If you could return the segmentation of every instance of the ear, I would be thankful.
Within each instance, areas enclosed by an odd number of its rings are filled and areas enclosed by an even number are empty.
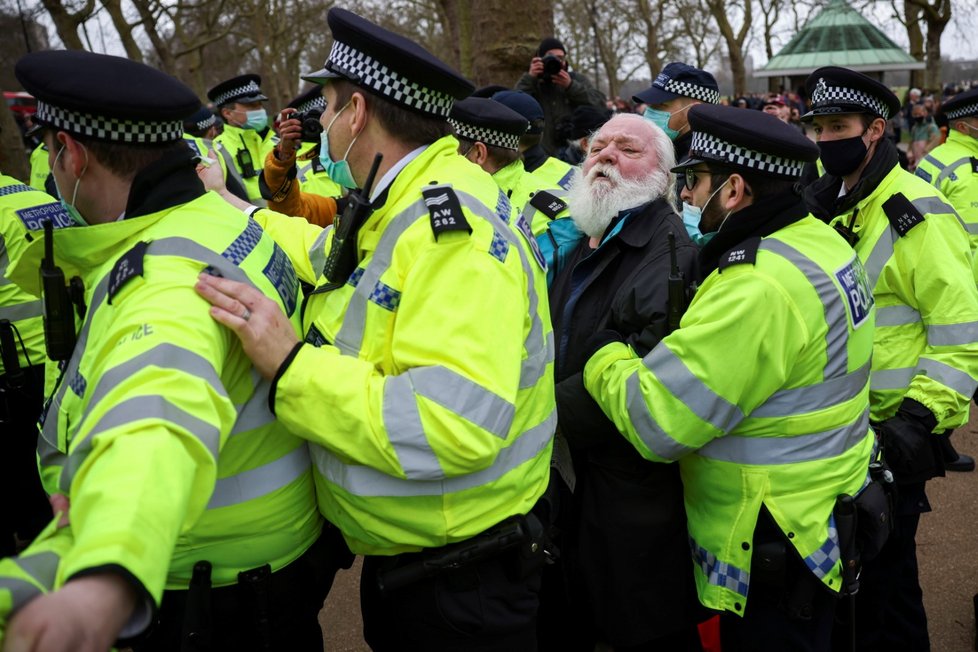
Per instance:
[[[76,177],[80,177],[87,165],[88,161],[87,151],[85,150],[84,146],[64,131],[58,131],[55,138],[58,149],[64,146],[64,151],[58,161],[59,167],[66,170],[72,175]]]
[[[470,152],[470,160],[481,167],[485,164],[488,158],[488,150],[485,144],[479,141],[476,141],[473,146],[472,150]]]
[[[874,142],[881,139],[885,133],[886,121],[882,118],[876,118],[869,124],[868,133],[870,137],[870,143]]]
[[[354,92],[351,97],[350,116],[349,115],[351,132],[355,136],[363,132],[366,126],[368,117],[368,108],[366,100],[363,93],[359,92]]]
[[[729,177],[729,181],[726,188],[722,190],[720,196],[722,206],[727,210],[739,210],[751,204],[752,202],[752,192],[742,176],[735,173]],[[727,192],[729,188],[729,196],[723,200],[723,193]]]
[[[588,146],[589,142],[589,137],[585,136],[580,139],[578,144],[579,144],[581,150],[587,155]]]

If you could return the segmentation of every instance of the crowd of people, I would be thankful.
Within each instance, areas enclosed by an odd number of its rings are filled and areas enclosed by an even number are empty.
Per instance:
[[[327,14],[334,45],[322,69],[302,75],[313,85],[270,118],[259,75],[241,74],[211,87],[206,108],[183,82],[139,62],[80,51],[38,51],[16,62],[15,76],[37,100],[30,180],[0,175],[0,384],[4,489],[22,499],[0,521],[0,645],[5,652],[322,650],[319,613],[337,572],[361,555],[360,600],[366,643],[375,651],[423,651],[927,651],[930,647],[914,542],[930,478],[975,467],[949,440],[966,422],[978,382],[978,183],[978,88],[907,106],[881,81],[838,66],[813,70],[802,93],[724,100],[710,71],[674,61],[629,101],[607,101],[585,76],[570,69],[564,44],[546,37],[516,85],[476,87],[420,45],[342,8]],[[892,126],[909,117],[912,143],[907,159]]]

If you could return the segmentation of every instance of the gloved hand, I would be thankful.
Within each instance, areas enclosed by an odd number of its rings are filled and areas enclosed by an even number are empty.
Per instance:
[[[943,464],[937,437],[932,433],[937,421],[929,409],[913,399],[904,399],[896,415],[882,422],[879,427],[880,439],[884,459],[892,471],[897,484],[919,483],[943,474]]]
[[[590,359],[599,350],[610,343],[619,342],[624,343],[625,339],[623,335],[615,330],[606,328],[596,332],[587,339],[584,345],[584,349],[586,352],[586,359]]]

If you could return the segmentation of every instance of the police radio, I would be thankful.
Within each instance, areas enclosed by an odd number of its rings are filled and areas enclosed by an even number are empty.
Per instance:
[[[71,300],[63,271],[54,263],[53,248],[53,226],[51,221],[47,219],[44,223],[45,254],[40,267],[40,276],[43,298],[43,321],[47,354],[50,359],[56,361],[68,360],[71,356],[75,343],[75,324]]]
[[[237,152],[236,157],[238,163],[241,169],[241,173],[244,178],[251,178],[256,176],[260,173],[255,170],[250,152],[246,149],[242,149]]]
[[[324,275],[330,283],[323,289],[334,289],[344,284],[357,267],[357,233],[373,210],[369,197],[372,185],[383,156],[379,152],[375,157],[362,189],[351,191],[348,196],[348,203],[344,211],[334,221],[331,247],[324,268]]]
[[[850,246],[854,248],[859,239],[859,235],[855,233],[853,229],[858,211],[858,208],[854,208],[853,212],[850,218],[848,225],[842,223],[841,221],[833,225],[833,227],[836,231]]]

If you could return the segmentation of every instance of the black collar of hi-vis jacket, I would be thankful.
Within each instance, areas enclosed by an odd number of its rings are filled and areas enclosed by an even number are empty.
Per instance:
[[[183,148],[167,154],[138,172],[132,182],[127,202],[125,217],[129,219],[155,213],[169,208],[187,203],[203,195],[206,191],[195,170],[195,160],[190,147]]]

